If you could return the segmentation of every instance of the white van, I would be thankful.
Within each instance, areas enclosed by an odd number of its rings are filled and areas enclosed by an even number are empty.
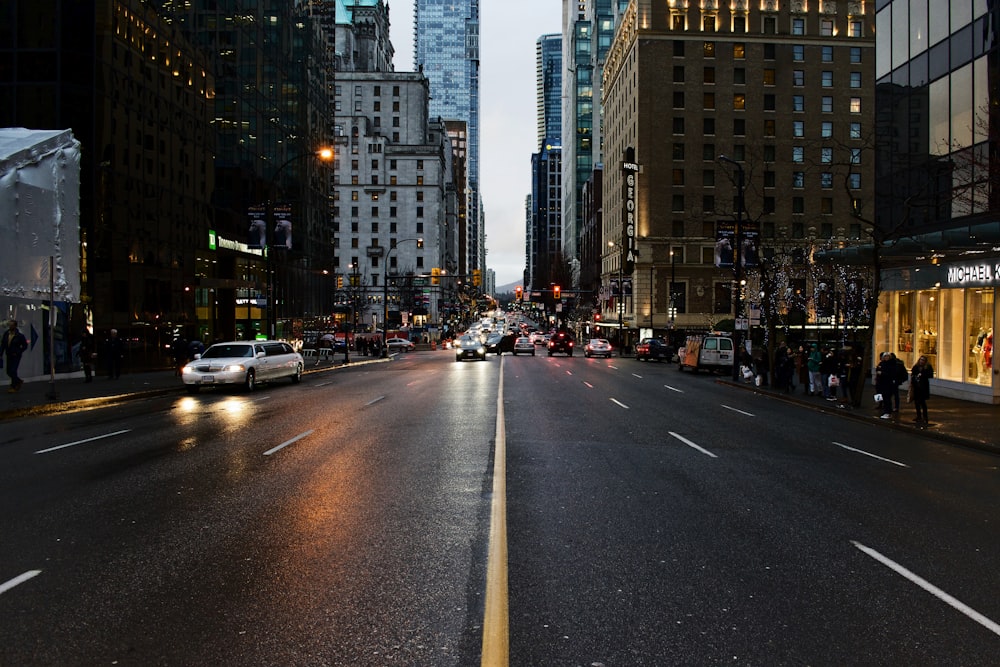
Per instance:
[[[734,362],[734,344],[731,337],[711,334],[713,335],[695,335],[687,337],[684,348],[679,355],[679,369],[690,368],[693,372],[703,368],[712,371],[731,370]]]

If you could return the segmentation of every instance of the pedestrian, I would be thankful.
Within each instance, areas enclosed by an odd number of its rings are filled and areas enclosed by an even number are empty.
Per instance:
[[[109,333],[109,337],[105,344],[108,375],[108,379],[119,379],[121,372],[121,367],[124,354],[124,348],[123,341],[119,338],[117,329],[111,329]]]
[[[817,344],[813,343],[810,347],[807,359],[807,364],[809,383],[809,396],[818,396],[822,394],[823,388],[820,366],[823,358]]]
[[[188,341],[179,333],[171,344],[171,350],[172,356],[175,366],[175,376],[182,376],[182,369],[188,360]]]
[[[898,413],[901,407],[900,394],[899,390],[901,385],[907,382],[909,375],[906,369],[904,362],[896,357],[894,353],[890,353],[890,356],[895,365],[894,368],[894,381],[892,389],[892,412]]]
[[[85,376],[85,383],[89,383],[93,381],[94,368],[97,356],[96,342],[93,335],[90,330],[85,328],[82,334],[78,352]]]
[[[838,366],[837,359],[832,349],[828,348],[823,351],[819,369],[823,392],[823,396],[826,400],[835,401],[839,382]]]
[[[794,382],[795,366],[794,361],[789,355],[789,349],[784,342],[780,344],[775,357],[775,373],[776,389],[783,390],[786,394],[795,390]]]
[[[876,394],[881,396],[881,402],[880,406],[881,414],[881,419],[890,419],[892,411],[891,400],[891,392],[896,385],[895,378],[895,370],[896,366],[895,361],[891,353],[886,352],[882,354],[879,364],[876,366],[875,377],[875,382]]]
[[[926,356],[920,356],[917,362],[912,369],[910,377],[910,388],[909,392],[916,411],[915,423],[924,425],[928,424],[927,401],[930,394],[929,380],[934,376],[933,368],[927,361]]]
[[[10,319],[8,323],[8,329],[0,340],[0,358],[5,354],[6,372],[11,381],[8,393],[12,393],[18,391],[24,383],[17,373],[23,353],[27,350],[28,346],[25,336],[19,331],[16,319]],[[0,363],[4,362],[1,358]]]
[[[189,361],[192,361],[196,359],[196,355],[200,355],[204,353],[205,349],[204,343],[199,338],[194,338],[189,342],[187,350],[187,356]]]
[[[809,382],[808,359],[808,353],[804,345],[800,345],[798,351],[795,355],[795,368],[799,382],[803,387],[805,395],[809,395]]]

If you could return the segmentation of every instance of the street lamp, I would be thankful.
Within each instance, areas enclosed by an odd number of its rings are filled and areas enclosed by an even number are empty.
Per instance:
[[[390,248],[386,254],[384,266],[383,287],[383,304],[384,308],[383,315],[383,334],[381,358],[388,358],[387,338],[388,334],[388,290],[390,255],[398,248],[400,244],[408,242],[416,242],[419,248],[423,248],[423,238],[411,238],[398,241]]]
[[[273,340],[276,336],[276,324],[277,320],[275,284],[272,247],[266,243],[267,234],[266,230],[260,237],[260,241],[266,252],[267,290],[267,317],[269,333],[268,337]],[[323,147],[314,151],[290,157],[275,170],[269,182],[268,193],[272,197],[276,189],[278,177],[287,166],[298,160],[310,157],[316,157],[325,162],[333,161],[334,153],[333,148]],[[267,214],[267,226],[272,229],[271,234],[275,234],[275,200],[268,201]]]
[[[741,347],[739,322],[741,310],[742,274],[742,214],[744,207],[744,170],[742,164],[724,155],[719,155],[719,160],[734,165],[737,171],[737,211],[734,244],[734,284],[735,288],[734,303],[734,342],[733,381],[740,381],[739,367],[740,363],[740,347]]]
[[[623,277],[624,246],[619,244],[620,251],[619,254],[618,279],[618,292],[616,298],[616,309],[618,312],[618,341],[619,357],[624,356],[623,317],[624,300]],[[617,244],[613,241],[608,241],[608,248],[614,248]]]
[[[676,280],[675,270],[676,264],[675,265],[676,256],[672,247],[670,251],[671,269],[671,278],[669,290],[669,327],[672,331],[674,329],[676,310],[675,292],[674,291]]]

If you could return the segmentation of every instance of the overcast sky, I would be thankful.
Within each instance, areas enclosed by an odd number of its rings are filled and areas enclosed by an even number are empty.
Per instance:
[[[481,4],[480,177],[486,224],[487,268],[494,270],[498,287],[521,281],[525,264],[525,197],[530,194],[531,155],[537,151],[535,49],[538,36],[561,32],[562,0],[483,0]],[[390,10],[390,36],[395,52],[394,63],[396,71],[413,71],[413,0],[387,0]]]

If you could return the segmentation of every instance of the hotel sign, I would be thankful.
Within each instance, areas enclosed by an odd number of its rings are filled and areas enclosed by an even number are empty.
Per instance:
[[[985,263],[977,264],[964,264],[948,265],[947,270],[947,285],[951,287],[970,286],[992,286],[1000,283],[1000,263],[991,264]]]
[[[623,178],[623,246],[625,255],[623,259],[623,273],[631,275],[634,271],[636,258],[636,201],[637,179],[639,167],[635,160],[635,150],[632,146],[625,150],[624,160],[622,164]]]

